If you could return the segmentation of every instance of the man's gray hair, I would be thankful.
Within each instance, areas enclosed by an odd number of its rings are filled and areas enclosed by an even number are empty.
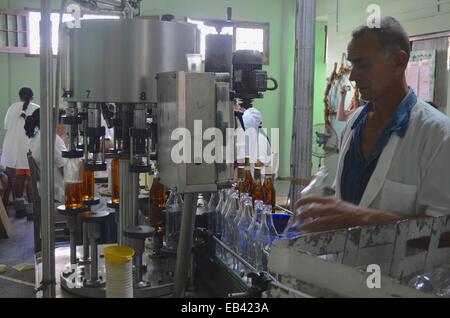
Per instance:
[[[411,51],[409,37],[406,31],[403,27],[395,18],[391,17],[382,17],[380,23],[380,27],[371,28],[366,24],[361,25],[352,32],[352,38],[356,39],[364,35],[369,32],[371,32],[377,35],[378,40],[380,48],[386,51],[389,55],[397,51],[405,51],[409,57]]]

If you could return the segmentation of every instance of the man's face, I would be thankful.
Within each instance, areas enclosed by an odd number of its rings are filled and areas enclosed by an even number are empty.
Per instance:
[[[355,81],[360,89],[362,99],[374,102],[388,92],[392,82],[398,79],[399,69],[396,63],[394,56],[388,54],[380,48],[376,34],[368,32],[362,36],[351,41],[348,46],[348,59],[352,64],[352,70],[350,76],[350,81]]]
[[[66,135],[66,132],[65,125],[61,123],[59,123],[56,128],[56,131],[57,135],[61,136],[62,137]]]

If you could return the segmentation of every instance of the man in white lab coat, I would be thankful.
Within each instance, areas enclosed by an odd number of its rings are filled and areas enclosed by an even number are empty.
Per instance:
[[[336,196],[302,198],[296,205],[301,206],[312,203],[318,204],[302,215],[302,220],[311,217],[315,220],[303,226],[303,231],[308,232],[324,231],[363,225],[386,224],[413,218],[450,214],[450,119],[426,103],[418,99],[414,91],[408,87],[405,74],[410,55],[410,47],[408,35],[401,25],[393,18],[389,17],[381,19],[381,27],[372,29],[364,25],[356,29],[348,46],[348,58],[352,65],[350,80],[355,81],[360,88],[362,98],[370,102],[357,110],[347,124],[342,134],[340,155],[336,180]]]

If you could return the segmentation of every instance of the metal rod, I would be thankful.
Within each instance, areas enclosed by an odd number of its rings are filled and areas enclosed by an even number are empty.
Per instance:
[[[119,245],[132,246],[132,240],[126,237],[123,232],[126,229],[135,225],[135,212],[133,208],[134,201],[126,198],[133,198],[133,185],[133,176],[134,174],[129,171],[130,160],[119,160],[120,186],[120,206],[119,210],[118,235],[118,241]]]
[[[77,259],[76,240],[76,236],[77,216],[76,214],[72,214],[67,217],[67,225],[69,230],[70,250],[70,264],[74,265],[77,264]]]
[[[295,83],[295,100],[292,143],[291,166],[291,174],[295,180],[308,180],[311,178],[312,160],[312,130],[313,116],[314,82],[315,48],[316,0],[297,0],[296,33],[296,41],[297,45],[296,54]],[[300,198],[302,187],[292,183],[292,188],[290,200],[291,206],[293,212],[296,201]]]
[[[131,196],[132,204],[132,208],[134,219],[134,224],[132,224],[136,226],[140,225],[139,216],[139,202],[138,200],[140,188],[139,190],[139,174],[137,173],[131,173],[131,177],[132,181],[131,186],[132,191],[131,192],[132,198]]]
[[[142,252],[140,251],[136,251],[135,256],[135,264],[136,274],[136,278],[135,282],[138,283],[142,281]]]
[[[42,268],[42,280],[43,296],[46,298],[54,298],[56,294],[55,269],[54,236],[54,171],[53,167],[54,159],[54,142],[55,136],[53,128],[53,111],[52,107],[53,101],[53,68],[51,37],[51,22],[50,18],[51,10],[51,0],[41,0],[40,45],[40,74],[41,114],[40,118],[41,136],[41,198],[42,250],[43,261]]]
[[[56,73],[55,84],[55,100],[54,119],[53,123],[55,131],[58,124],[59,112],[59,99],[60,83],[61,55],[62,51],[61,47],[62,45],[61,43],[63,27],[62,28],[63,22],[63,15],[67,0],[63,0],[61,3],[59,19],[58,24],[58,43],[56,63],[56,70],[55,75]]]
[[[88,229],[88,225],[87,223],[83,223],[83,258],[84,262],[88,261],[89,257],[89,246]]]
[[[216,244],[218,245],[223,249],[230,254],[236,259],[240,262],[248,269],[253,272],[257,272],[258,271],[254,266],[249,263],[244,259],[236,252],[232,249],[226,244],[216,237],[214,235],[213,239],[214,239]]]
[[[184,297],[187,280],[187,275],[189,271],[190,258],[193,239],[193,224],[196,211],[194,208],[194,203],[196,203],[197,194],[187,193],[184,197],[183,213],[182,218],[180,234],[178,245],[178,249],[175,272],[174,292],[173,295],[174,298],[180,298]]]
[[[91,255],[91,274],[90,272],[91,278],[91,282],[96,282],[98,279],[98,250],[97,239],[93,238],[90,239]]]

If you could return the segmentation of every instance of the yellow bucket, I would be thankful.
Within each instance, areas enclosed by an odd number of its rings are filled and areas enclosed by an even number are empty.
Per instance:
[[[124,264],[132,260],[133,257],[135,252],[132,248],[125,246],[109,246],[104,249],[104,253],[106,261],[113,264]]]

